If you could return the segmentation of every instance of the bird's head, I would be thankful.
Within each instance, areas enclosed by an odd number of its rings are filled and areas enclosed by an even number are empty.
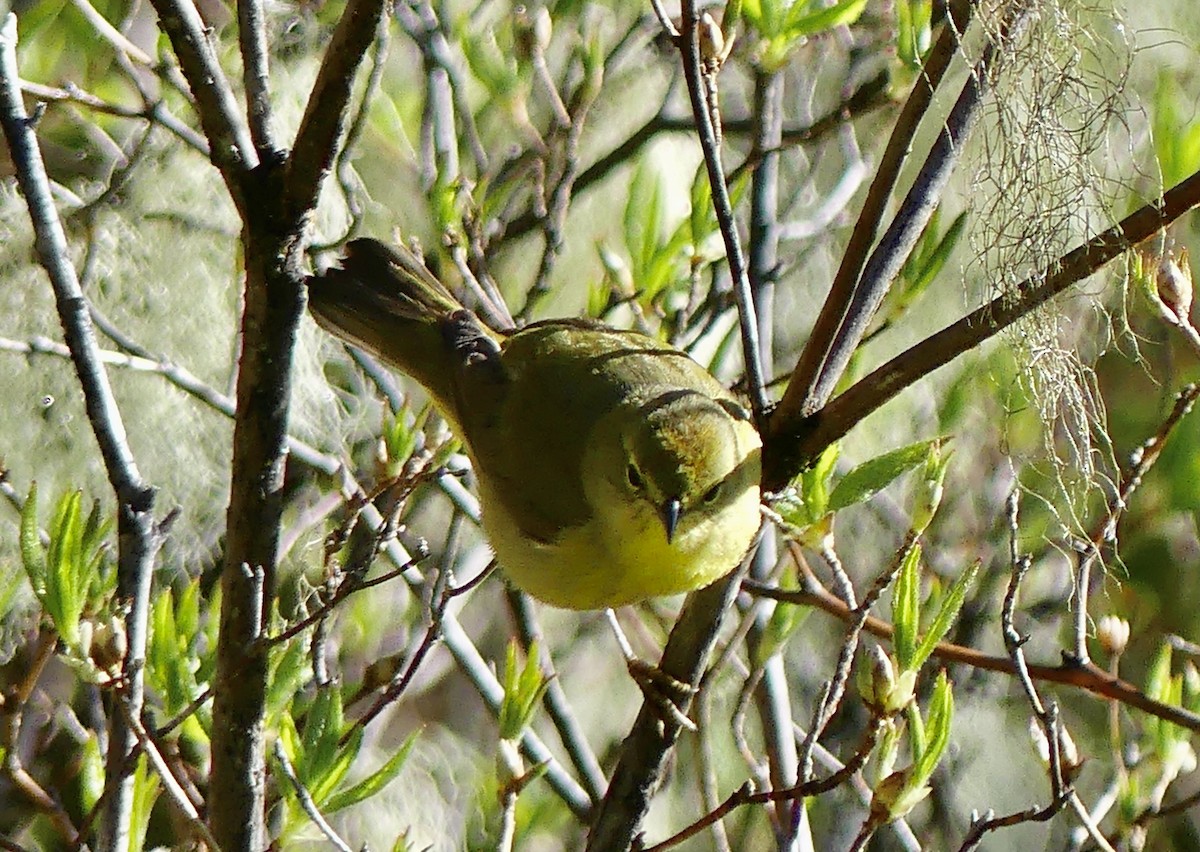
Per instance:
[[[696,527],[702,521],[716,517],[734,505],[745,506],[748,489],[753,489],[755,505],[760,473],[760,440],[747,411],[729,399],[716,399],[694,391],[674,391],[637,406],[629,406],[619,415],[617,432],[622,463],[614,473],[620,500],[652,511],[659,520],[667,543]]]

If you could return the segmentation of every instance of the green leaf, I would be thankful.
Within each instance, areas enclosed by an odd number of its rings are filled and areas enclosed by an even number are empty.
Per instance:
[[[339,739],[341,735],[343,718],[340,691],[332,686],[319,688],[305,718],[302,740],[303,746],[303,758],[295,767],[299,776],[316,796],[312,786],[313,779],[318,778],[335,759],[339,750]]]
[[[514,63],[508,60],[498,46],[494,32],[490,30],[482,35],[464,34],[460,41],[460,45],[472,73],[494,98],[502,101],[511,98],[517,90],[521,78]]]
[[[321,810],[327,809],[327,803],[348,774],[361,748],[364,730],[357,726],[344,746],[338,747],[335,740],[335,748],[329,760],[317,766],[309,765],[313,776],[306,786]]]
[[[1160,702],[1178,707],[1182,699],[1182,678],[1176,678],[1171,676],[1172,649],[1170,645],[1164,642],[1158,649],[1147,674],[1145,691],[1148,697]],[[1152,716],[1144,721],[1147,734],[1154,743],[1156,751],[1160,757],[1169,753],[1175,741],[1186,734],[1183,730],[1173,723]]]
[[[290,706],[297,693],[309,677],[308,657],[305,643],[298,638],[285,643],[281,652],[272,653],[273,670],[270,677],[266,699],[266,716],[269,722]]]
[[[432,410],[432,404],[427,404],[413,416],[406,407],[394,415],[388,415],[384,422],[381,434],[385,452],[385,476],[396,477],[401,475],[405,464],[411,457],[423,440],[423,429]]]
[[[172,718],[185,710],[202,690],[196,675],[201,665],[198,659],[199,633],[198,607],[199,603],[199,581],[193,581],[185,589],[177,605],[173,591],[168,589],[158,595],[152,605],[150,623],[151,627],[146,656],[146,669],[148,681],[161,698],[162,710],[166,717]],[[207,743],[208,736],[194,714],[184,724],[185,737]]]
[[[91,732],[79,750],[79,765],[78,774],[80,789],[80,801],[84,812],[90,812],[103,794],[105,783],[104,756],[100,749],[98,738]]]
[[[131,811],[131,825],[129,835],[129,852],[141,852],[145,847],[145,842],[153,806],[161,791],[161,782],[157,774],[151,770],[145,754],[140,754],[133,777],[133,805]]]
[[[840,451],[840,444],[835,442],[827,447],[814,464],[795,477],[786,493],[790,495],[780,502],[777,509],[789,523],[802,528],[819,521],[829,513],[829,485]]]
[[[46,555],[40,540],[40,532],[37,516],[37,484],[33,482],[21,512],[19,540],[23,564],[27,575],[40,601],[45,592],[46,574]]]
[[[741,19],[762,32],[762,22],[764,13],[761,0],[741,0],[740,4],[740,15]]]
[[[194,637],[200,630],[200,582],[198,577],[186,586],[175,609],[176,628],[179,635]]]
[[[785,15],[784,0],[760,0],[761,16],[757,24],[759,30],[765,37],[772,38],[780,34]],[[796,4],[806,9],[811,0],[796,0]]]
[[[781,602],[777,602],[764,628],[758,645],[755,649],[755,666],[763,666],[769,658],[781,650],[800,625],[804,622],[811,611],[810,607]],[[789,574],[785,580],[781,581],[780,587],[786,590],[794,590],[798,588],[794,574]]]
[[[837,461],[840,456],[840,443],[836,442],[826,448],[813,466],[802,475],[802,495],[810,514],[816,517],[822,516],[830,511],[830,485]]]
[[[925,752],[927,742],[925,722],[921,715],[920,709],[916,701],[912,701],[905,709],[911,760],[913,764],[919,761],[921,756]]]
[[[515,740],[531,721],[549,683],[548,679],[543,675],[537,662],[539,651],[537,642],[531,644],[524,666],[518,664],[516,642],[510,642],[507,650],[505,667],[502,679],[504,692],[498,719],[501,739]]]
[[[932,0],[897,0],[896,8],[897,24],[897,55],[903,64],[913,70],[920,69],[931,42]]]
[[[712,203],[712,194],[705,163],[702,161],[698,166],[691,186],[689,223],[692,244],[699,246],[716,227],[716,218]]]
[[[965,600],[966,594],[977,576],[981,562],[976,561],[956,579],[943,599],[936,615],[915,651],[912,660],[912,668],[919,669],[932,653],[936,646],[945,636],[956,619]]]
[[[303,744],[296,727],[294,719],[290,711],[285,710],[280,717],[277,733],[280,742],[285,754],[294,768],[298,760],[302,759],[303,751]]]
[[[658,172],[650,163],[648,158],[642,158],[630,183],[628,198],[623,217],[624,237],[631,260],[631,273],[634,286],[638,288],[645,287],[649,268],[658,249],[662,225],[662,193]]]
[[[901,275],[905,285],[901,305],[905,308],[923,294],[928,287],[942,271],[964,233],[967,222],[967,212],[958,215],[951,224],[944,235],[939,238],[937,234],[937,219],[932,217],[922,234],[917,248],[903,267]]]
[[[783,35],[792,40],[796,40],[819,33],[837,26],[854,24],[865,10],[868,0],[841,0],[833,5],[808,14],[808,3],[797,2],[792,5],[785,21]]]
[[[355,804],[368,798],[379,792],[398,776],[417,741],[420,731],[418,730],[409,735],[396,753],[380,768],[350,788],[340,791],[329,797],[324,806],[325,812],[332,813]]]
[[[920,543],[912,546],[905,555],[897,579],[893,594],[892,611],[895,632],[893,638],[897,661],[902,671],[912,671],[918,667],[913,664],[917,645],[916,638],[919,629],[920,611],[920,579],[919,564],[921,553]]]
[[[953,700],[952,687],[943,669],[939,674],[933,690],[925,726],[925,743],[921,756],[914,762],[914,782],[919,785],[923,785],[931,775],[940,760],[949,741],[953,715]]]
[[[1146,692],[1149,697],[1161,702],[1167,699],[1170,688],[1170,670],[1172,658],[1172,650],[1169,644],[1163,643],[1158,650],[1147,673],[1146,682]]]
[[[77,648],[81,641],[80,620],[87,602],[87,593],[92,584],[95,562],[85,552],[83,544],[84,523],[81,516],[82,492],[74,491],[63,495],[56,505],[49,531],[50,543],[46,553],[44,583],[41,590],[35,589],[43,606],[60,634],[68,645]]]
[[[891,451],[858,465],[838,482],[829,498],[829,511],[835,512],[852,505],[865,501],[907,471],[924,462],[933,443],[942,439],[931,439]]]

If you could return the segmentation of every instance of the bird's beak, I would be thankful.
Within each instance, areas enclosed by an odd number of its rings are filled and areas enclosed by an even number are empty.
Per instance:
[[[672,541],[682,510],[682,506],[681,501],[677,498],[670,498],[661,506],[662,518],[665,527],[668,544]]]

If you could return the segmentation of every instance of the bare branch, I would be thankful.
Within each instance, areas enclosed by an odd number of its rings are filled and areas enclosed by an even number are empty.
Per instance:
[[[783,424],[813,415],[832,395],[891,283],[903,265],[937,205],[964,148],[964,142],[976,123],[996,64],[1002,56],[1004,43],[1017,37],[1032,14],[1033,4],[1027,0],[1010,0],[997,38],[990,40],[963,85],[958,98],[932,146],[912,186],[859,275],[855,266],[862,261],[847,255],[847,272],[838,274],[844,279],[845,292],[831,292],[794,375],[774,415]],[[859,234],[860,241],[873,240],[876,224],[871,221]],[[894,175],[885,174],[879,193],[889,195]],[[908,140],[900,139],[891,153],[897,157],[907,149]],[[880,209],[868,211],[870,220],[879,214],[886,197],[877,200]]]
[[[704,66],[700,52],[699,11],[695,0],[683,0],[681,27],[677,45],[680,52],[699,141],[703,152],[712,193],[712,201],[724,242],[738,311],[747,386],[756,423],[761,430],[765,422],[767,403],[755,306],[723,167],[714,113],[709,108]]]
[[[0,35],[0,121],[32,221],[38,258],[50,278],[65,339],[80,382],[87,414],[118,503],[118,598],[124,606],[127,643],[123,670],[126,686],[124,697],[129,713],[136,719],[142,712],[149,601],[153,563],[160,544],[153,517],[154,491],[141,477],[103,364],[85,297],[68,258],[67,240],[53,203],[48,179],[30,120],[26,114],[20,92],[16,55],[17,31],[15,15],[6,16]],[[116,792],[109,800],[104,826],[106,846],[127,845],[134,794],[129,758],[136,747],[136,736],[119,715],[112,719],[106,770],[110,778],[118,779]]]
[[[350,107],[355,76],[365,57],[388,4],[377,0],[349,0],[334,32],[305,110],[287,166],[285,209],[289,216],[301,217],[316,206],[321,184],[332,167]]]
[[[1091,275],[1113,259],[1147,239],[1200,204],[1200,171],[1117,223],[1024,280],[1011,293],[1000,296],[942,330],[934,334],[874,370],[811,417],[797,421],[771,418],[764,456],[764,477],[767,488],[780,487],[795,471],[901,391],[962,354],[969,352],[1062,292]]]
[[[236,99],[206,34],[206,28],[191,0],[152,0],[162,27],[169,37],[183,72],[191,88],[204,132],[209,142],[211,160],[221,173],[235,203],[244,214],[246,208],[246,189],[243,185],[246,172],[258,165],[258,157],[247,129],[240,117]]]
[[[1094,664],[1077,665],[1071,660],[1057,666],[1026,664],[1026,669],[1034,680],[1074,686],[1101,698],[1113,700],[1200,733],[1200,716],[1181,707],[1166,704],[1152,699],[1135,686],[1112,675]],[[742,586],[751,593],[797,604],[813,606],[848,623],[856,618],[855,611],[848,608],[843,601],[823,587],[818,580],[801,566],[805,586],[800,590],[782,590],[745,581]],[[943,642],[936,646],[931,656],[946,662],[962,663],[979,669],[1013,675],[1016,671],[1009,657],[988,655],[975,649]],[[870,615],[862,626],[865,631],[880,638],[891,639],[895,628],[888,622]]]
[[[309,818],[317,827],[333,847],[341,852],[354,852],[353,848],[340,837],[320,812],[310,793],[296,775],[291,763],[288,758],[281,739],[276,739],[274,745],[274,755],[280,766],[281,770],[291,785],[304,811]]]
[[[794,374],[789,392],[781,406],[795,405],[794,400],[803,399],[802,410],[824,403],[819,382],[831,365],[829,359],[836,357],[833,350],[848,310],[859,287],[860,275],[876,236],[902,168],[911,150],[915,136],[936,92],[959,49],[961,33],[969,22],[974,4],[968,0],[955,0],[951,5],[940,36],[928,55],[924,66],[895,124],[843,255],[842,261]]]
[[[262,0],[237,0],[238,34],[243,66],[243,83],[246,91],[248,124],[250,135],[260,159],[267,159],[274,154],[276,148],[271,127],[271,113],[266,25]]]

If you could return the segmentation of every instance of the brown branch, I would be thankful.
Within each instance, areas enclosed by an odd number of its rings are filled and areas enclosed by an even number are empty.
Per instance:
[[[809,418],[794,419],[777,415],[769,420],[764,451],[764,477],[767,488],[778,488],[832,442],[844,436],[856,424],[910,385],[979,345],[1154,234],[1200,204],[1200,172],[1196,173],[1119,222],[1021,282],[1013,292],[1002,295],[944,329],[934,334],[874,370]]]
[[[664,719],[647,698],[625,742],[604,798],[598,807],[586,848],[592,852],[616,852],[630,849],[647,811],[652,793],[662,779],[668,756],[681,729],[675,719]],[[715,642],[723,616],[732,606],[743,572],[736,571],[728,577],[689,596],[664,649],[658,669],[681,684],[698,685]]]
[[[732,793],[720,806],[666,840],[644,850],[644,852],[662,852],[690,838],[722,819],[737,808],[744,805],[794,801],[822,794],[838,787],[845,783],[864,766],[876,744],[883,722],[882,718],[873,718],[863,740],[850,759],[838,770],[826,778],[807,781],[787,788],[769,790],[756,793],[750,791],[749,785],[745,784]]]
[[[124,118],[141,119],[161,126],[178,137],[183,142],[205,156],[209,156],[209,147],[204,137],[178,119],[159,101],[148,101],[139,108],[126,106],[105,100],[70,83],[57,87],[21,80],[20,87],[23,92],[41,101],[56,103],[71,103],[86,107],[97,112]]]
[[[13,785],[32,805],[45,814],[54,828],[69,845],[79,842],[80,833],[74,826],[68,813],[24,768],[18,743],[24,718],[24,710],[47,664],[54,654],[58,637],[53,630],[39,632],[31,664],[14,689],[0,697],[0,722],[4,723],[0,736],[0,749],[3,753],[3,768]]]
[[[168,35],[182,71],[192,91],[202,128],[210,146],[210,159],[220,172],[237,207],[245,215],[249,199],[244,182],[247,171],[257,166],[258,160],[252,140],[240,115],[236,99],[207,35],[207,30],[192,0],[152,0],[163,31]]]
[[[710,74],[701,55],[700,40],[700,13],[695,0],[683,0],[680,32],[675,44],[680,52],[698,138],[704,157],[714,210],[723,240],[735,298],[738,308],[739,327],[747,389],[756,424],[761,430],[765,421],[767,404],[755,304],[748,277],[746,263],[733,211],[720,150],[719,118],[710,107],[708,96]]]
[[[276,148],[271,127],[271,108],[269,84],[268,55],[263,0],[237,0],[238,35],[243,67],[243,82],[246,93],[247,121],[251,138],[260,159],[267,159],[274,154]]]
[[[1106,514],[1096,526],[1085,552],[1081,555],[1076,574],[1075,646],[1074,655],[1080,662],[1087,662],[1089,658],[1086,642],[1088,623],[1088,599],[1090,592],[1091,569],[1101,555],[1103,547],[1116,540],[1116,528],[1135,491],[1140,487],[1143,479],[1157,461],[1170,434],[1179,423],[1191,410],[1200,394],[1200,385],[1190,384],[1177,393],[1173,409],[1151,438],[1142,443],[1133,455],[1131,468],[1123,477],[1119,488],[1110,500]]]
[[[344,130],[351,102],[354,79],[380,24],[386,4],[380,0],[350,0],[334,32],[308,102],[287,164],[285,211],[289,217],[302,217],[316,206],[321,184],[333,165],[339,140]]]
[[[918,129],[955,56],[959,53],[961,35],[970,20],[974,4],[968,0],[954,0],[937,42],[929,52],[923,68],[898,117],[843,255],[842,261],[794,374],[789,390],[780,404],[782,412],[789,412],[794,407],[806,414],[827,400],[829,392],[821,390],[824,385],[832,387],[827,378],[841,331],[860,285],[860,278],[904,164],[911,152]],[[970,112],[978,111],[978,103],[966,105]],[[968,81],[968,88],[978,85]],[[853,339],[850,349],[859,342]],[[949,136],[948,127],[942,134]]]
[[[1135,686],[1090,663],[1077,664],[1071,660],[1056,666],[1029,664],[1026,669],[1034,680],[1077,687],[1103,699],[1115,700],[1193,731],[1200,732],[1200,716],[1183,708],[1165,704],[1150,698]],[[816,578],[806,572],[802,590],[784,590],[745,581],[742,588],[751,593],[794,604],[812,606],[851,624],[856,616],[846,604],[822,586]],[[932,656],[948,663],[960,663],[979,669],[1013,675],[1018,673],[1009,657],[989,655],[975,649],[943,642],[935,647]],[[881,639],[891,639],[894,632],[893,624],[874,616],[869,616],[864,626],[865,631]]]

